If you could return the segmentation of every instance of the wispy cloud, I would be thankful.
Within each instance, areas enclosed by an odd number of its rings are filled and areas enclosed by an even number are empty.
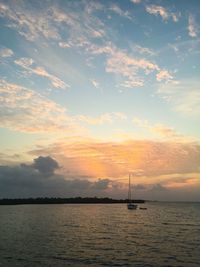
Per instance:
[[[113,3],[109,9],[113,12],[119,15],[119,16],[127,18],[131,20],[132,19],[130,13],[127,11],[122,10],[118,5],[114,4]]]
[[[178,14],[171,12],[167,9],[161,6],[155,5],[150,5],[146,6],[146,11],[149,13],[157,16],[157,15],[161,16],[164,21],[166,21],[171,18],[172,18],[173,21],[176,22],[178,21],[180,14]]]
[[[107,73],[113,73],[121,75],[125,80],[120,84],[121,86],[130,88],[133,87],[140,87],[144,85],[145,81],[145,76],[149,74],[156,71],[156,72],[160,72],[161,71],[159,67],[156,63],[150,61],[144,58],[140,58],[134,57],[133,56],[119,50],[114,50],[109,56],[107,60],[106,69]],[[141,71],[143,71],[145,75],[140,75]]]
[[[158,90],[158,94],[162,96],[168,103],[172,105],[173,110],[183,115],[198,117],[200,114],[200,100],[199,81],[197,80],[181,80],[180,82],[174,83],[169,83],[160,85]]]
[[[138,52],[140,54],[144,54],[152,56],[156,54],[155,53],[152,49],[145,47],[142,46],[137,44],[138,45],[134,45],[132,48],[132,49],[134,52]]]
[[[141,0],[130,0],[132,3],[137,4],[141,3],[143,1]]]
[[[20,35],[24,36],[27,40],[32,41],[40,37],[40,35],[46,38],[56,39],[60,39],[60,36],[57,30],[54,25],[50,22],[50,17],[52,16],[47,14],[43,15],[40,9],[39,13],[35,14],[31,12],[27,9],[25,10],[21,8],[21,5],[16,5],[14,2],[12,5],[8,6],[7,4],[1,3],[0,6],[0,16],[2,17],[6,17],[9,21],[10,22],[6,25],[9,27],[17,29]]]
[[[76,37],[81,36],[86,38],[98,38],[104,36],[103,24],[98,18],[94,17],[92,13],[96,10],[101,9],[101,5],[93,4],[89,2],[83,5],[83,11],[81,15],[71,10],[65,9],[64,11],[60,9],[55,6],[52,6],[47,8],[43,7],[38,10],[34,13],[34,8],[30,8],[25,1],[23,5],[19,5],[15,3],[10,5],[3,3],[0,4],[0,16],[9,19],[8,27],[16,29],[20,35],[24,36],[27,40],[32,42],[38,39],[43,38],[47,40],[51,39],[60,41],[62,39],[60,31],[60,26],[65,25],[68,27],[71,41],[76,43]]]
[[[14,55],[14,53],[11,49],[7,48],[2,48],[4,49],[0,49],[0,57],[7,58],[5,57],[10,57]]]
[[[59,42],[59,46],[62,48],[70,48],[71,46],[69,43],[65,42]]]
[[[60,89],[64,89],[70,86],[63,81],[57,77],[53,75],[48,73],[43,67],[39,66],[32,66],[35,64],[33,59],[29,58],[21,58],[17,60],[15,60],[15,64],[16,64],[26,70],[28,73],[33,74],[44,77],[48,78],[53,86],[54,87]]]
[[[99,84],[96,80],[92,79],[91,81],[92,85],[96,88],[99,88]]]
[[[84,122],[88,124],[94,125],[98,125],[106,123],[112,123],[116,120],[126,120],[126,116],[122,113],[118,112],[113,112],[111,113],[107,113],[103,114],[98,117],[93,117],[89,116],[81,115],[74,116],[74,118],[78,121]]]
[[[87,132],[86,128],[82,126],[82,124],[97,125],[108,124],[112,123],[117,120],[126,120],[126,116],[122,113],[118,112],[104,113],[99,116],[95,117],[94,116],[78,115],[71,116],[67,113],[66,109],[52,101],[40,94],[32,90],[16,84],[9,83],[4,80],[0,80],[0,102],[1,106],[0,110],[1,126],[2,127],[23,132],[30,132],[34,133],[43,132],[60,132],[65,131],[65,134],[83,134]]]
[[[106,65],[105,69],[107,73],[113,73],[121,76],[122,80],[117,86],[121,86],[127,88],[140,87],[144,85],[146,78],[146,76],[152,73],[156,73],[156,80],[160,82],[163,81],[168,81],[173,80],[173,76],[166,70],[159,67],[156,63],[145,58],[140,55],[134,56],[139,49],[141,54],[147,53],[150,54],[154,53],[151,50],[144,47],[138,46],[133,47],[133,55],[123,50],[121,50],[109,42],[105,45],[99,46],[92,44],[87,44],[86,51],[93,55],[102,55],[102,54],[106,55]]]
[[[4,80],[0,80],[0,96],[1,110],[0,114],[1,120],[1,127],[7,128],[23,132],[51,132],[65,130],[69,129],[74,132],[73,128],[76,128],[72,124],[70,117],[67,116],[65,108],[62,107],[38,93],[30,89],[17,85],[18,84],[9,83]]]
[[[159,137],[166,140],[171,140],[179,142],[186,142],[191,141],[191,138],[184,136],[177,132],[174,128],[164,125],[161,123],[159,123],[153,124],[146,120],[144,120],[135,117],[133,120],[134,125],[145,129],[152,133],[156,134]]]
[[[193,37],[194,38],[198,36],[198,26],[195,20],[195,17],[194,16],[190,14],[188,20],[188,32],[189,36]]]

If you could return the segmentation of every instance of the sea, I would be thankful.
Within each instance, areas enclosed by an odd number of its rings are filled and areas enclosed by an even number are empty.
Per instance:
[[[148,209],[127,210],[126,204],[78,204],[22,205],[0,206],[0,266],[5,267],[13,267],[17,266],[24,267],[77,267],[120,266],[124,267],[128,266],[155,267],[179,266],[196,267],[200,267],[200,203],[178,203],[156,202],[149,202],[137,205]]]

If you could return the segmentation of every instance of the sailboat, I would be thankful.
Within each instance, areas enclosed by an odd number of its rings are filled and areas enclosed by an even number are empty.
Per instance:
[[[129,184],[128,195],[128,199],[127,208],[133,210],[137,209],[137,205],[132,202],[131,191],[131,173],[129,173]]]

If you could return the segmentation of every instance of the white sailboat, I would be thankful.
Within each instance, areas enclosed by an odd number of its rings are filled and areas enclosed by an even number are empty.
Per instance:
[[[137,205],[132,202],[131,189],[131,173],[129,173],[129,184],[128,195],[128,199],[127,208],[133,210],[137,209]]]

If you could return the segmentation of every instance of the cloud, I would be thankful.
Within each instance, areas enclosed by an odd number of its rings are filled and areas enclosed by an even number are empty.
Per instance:
[[[156,63],[144,58],[137,57],[124,51],[119,49],[110,43],[105,44],[107,45],[98,46],[93,44],[88,44],[86,48],[87,52],[93,55],[106,55],[106,65],[105,69],[107,73],[113,73],[120,76],[122,81],[117,85],[128,88],[136,87],[140,87],[144,85],[146,76],[152,73],[156,73],[156,81],[171,81],[173,78],[171,74],[166,70],[159,67]],[[133,47],[133,51],[136,52],[141,51],[138,53],[151,53],[151,51],[146,48],[138,46]]]
[[[119,50],[114,50],[110,55],[107,60],[106,67],[106,72],[111,73],[113,73],[121,75],[125,80],[119,85],[126,87],[128,87],[143,86],[144,82],[144,78],[140,75],[137,73],[140,71],[144,71],[145,75],[157,70],[158,72],[159,68],[156,64],[149,61],[145,59],[140,59],[130,56],[124,52],[123,52]]]
[[[28,73],[33,74],[44,77],[48,78],[51,82],[52,85],[56,88],[60,89],[64,89],[70,86],[63,81],[57,77],[53,75],[48,73],[43,67],[39,66],[33,66],[34,62],[34,60],[30,58],[21,58],[19,59],[14,61],[17,65],[25,69]]]
[[[146,6],[146,10],[148,13],[158,16],[156,15],[160,15],[164,21],[166,21],[171,18],[175,22],[177,22],[180,15],[179,15],[175,13],[171,12],[165,8],[161,6],[155,5],[148,5],[150,6]]]
[[[14,130],[25,132],[51,132],[65,130],[69,129],[74,132],[72,124],[70,117],[66,115],[66,110],[54,102],[46,98],[40,94],[32,90],[15,84],[9,83],[4,80],[0,80],[0,109],[1,127],[8,128]]]
[[[84,122],[88,124],[94,125],[98,125],[106,123],[111,123],[115,121],[113,120],[125,120],[126,118],[126,117],[123,113],[117,112],[113,112],[111,113],[105,113],[101,115],[98,117],[93,117],[89,116],[81,115],[74,116],[75,120],[82,122]]]
[[[200,171],[200,147],[198,143],[190,142],[185,143],[170,141],[164,141],[132,140],[121,142],[101,142],[90,139],[77,139],[58,142],[47,147],[45,146],[29,152],[32,155],[49,154],[59,159],[59,163],[64,167],[58,171],[69,177],[89,177],[90,181],[94,181],[90,188],[98,187],[100,193],[100,188],[106,188],[103,193],[107,192],[109,196],[120,198],[127,196],[128,171],[134,172],[133,182],[134,197],[138,198],[168,200],[172,199],[176,200],[193,199],[199,199],[198,191],[200,187],[199,179]],[[187,190],[188,194],[184,195]],[[98,180],[100,176],[102,180]]]
[[[65,135],[67,134],[71,135],[76,134],[83,134],[87,132],[86,128],[80,125],[84,123],[94,125],[100,125],[106,123],[111,123],[117,120],[125,120],[126,116],[122,113],[118,112],[105,113],[97,117],[88,116],[84,115],[77,115],[71,116],[67,114],[67,110],[63,107],[50,100],[44,96],[32,90],[22,86],[15,84],[9,83],[4,80],[0,80],[0,111],[1,127],[2,127],[22,132],[38,133],[41,132],[43,133],[48,132],[61,132],[65,131]],[[27,60],[26,65],[31,64]]]
[[[152,127],[150,127],[150,130],[153,132],[157,133],[162,137],[166,138],[170,138],[174,140],[183,140],[184,138],[184,137],[177,133],[173,128],[167,127],[161,124],[157,124]]]
[[[141,0],[130,0],[132,3],[137,4],[141,3],[143,1]]]
[[[168,82],[172,80],[173,80],[173,76],[166,70],[161,70],[161,71],[157,73],[156,77],[157,81],[161,82],[161,81],[165,80],[164,81]]]
[[[190,141],[192,140],[188,137],[186,137],[176,132],[175,129],[172,128],[162,124],[158,123],[153,125],[148,122],[147,120],[143,120],[138,118],[134,118],[133,121],[134,125],[138,126],[153,133],[154,133],[160,137],[166,139],[176,141],[187,142],[185,141]]]
[[[99,84],[96,80],[92,79],[91,81],[92,85],[96,88],[99,88]]]
[[[107,179],[99,179],[98,181],[94,182],[93,187],[94,189],[103,190],[107,189],[109,185],[111,182],[111,180]]]
[[[134,77],[136,78],[132,78],[129,80],[127,80],[119,84],[121,85],[118,86],[121,86],[125,88],[128,88],[141,87],[144,85],[144,81],[140,78]]]
[[[34,164],[33,162],[32,167],[38,170],[41,174],[48,175],[53,175],[55,170],[59,168],[59,166],[57,162],[55,160],[48,156],[46,157],[41,156],[35,159],[34,160]]]
[[[4,58],[13,56],[14,54],[12,50],[8,48],[4,48],[0,50],[0,57],[3,57]]]
[[[59,46],[62,48],[70,48],[71,46],[69,43],[65,42],[59,42]]]
[[[177,174],[172,177],[168,177],[164,183],[165,185],[168,189],[175,188],[182,188],[190,186],[194,186],[198,184],[199,182],[199,175],[197,174],[191,173],[189,174],[183,175],[179,175]]]
[[[134,184],[133,189],[138,191],[139,189],[139,191],[142,190],[146,190],[146,186],[141,184],[136,184],[138,185],[135,185]]]
[[[158,90],[158,94],[164,98],[172,107],[175,111],[185,116],[189,116],[198,117],[200,114],[200,100],[199,81],[197,80],[191,80],[187,79],[189,80],[182,80],[176,83],[169,83],[160,85]]]
[[[0,198],[18,198],[41,197],[75,197],[80,196],[84,197],[97,196],[102,197],[127,198],[127,172],[125,177],[121,183],[120,179],[100,178],[96,179],[89,176],[77,175],[73,176],[70,172],[63,172],[63,174],[58,174],[56,170],[61,170],[60,165],[56,159],[49,156],[40,156],[35,158],[33,163],[25,163],[13,165],[0,165]],[[198,178],[200,174],[173,174],[172,176],[166,175],[166,181],[163,175],[157,178],[158,182],[152,180],[150,175],[149,177],[135,176],[133,188],[134,192],[134,198],[165,200],[199,200],[199,190],[200,186]],[[162,178],[162,182],[158,181]]]
[[[122,17],[124,17],[131,20],[132,19],[129,12],[127,11],[123,11],[118,5],[114,4],[112,4],[112,6],[108,9]]]
[[[16,3],[14,3],[10,6],[6,4],[2,3],[0,5],[0,16],[6,18],[10,21],[7,24],[8,27],[16,29],[20,35],[24,36],[27,40],[32,41],[40,37],[41,36],[48,39],[60,39],[60,36],[57,29],[56,28],[52,23],[50,17],[51,19],[51,14],[48,14],[48,12],[43,13],[42,10],[38,10],[38,12],[34,14],[29,8],[24,9],[21,7],[25,5],[14,4]]]
[[[17,30],[20,35],[25,37],[27,40],[32,42],[38,40],[42,39],[47,40],[53,40],[58,41],[62,43],[61,33],[63,29],[63,24],[68,30],[69,38],[72,43],[76,43],[77,37],[81,37],[86,40],[92,38],[102,38],[105,34],[104,29],[104,25],[98,17],[93,16],[93,12],[103,9],[101,5],[97,3],[88,2],[81,3],[80,8],[82,12],[80,13],[73,9],[71,5],[68,5],[68,8],[64,9],[59,9],[57,5],[51,5],[47,7],[47,4],[41,5],[37,4],[33,5],[30,3],[23,2],[23,4],[18,4],[14,2],[12,5],[1,3],[0,6],[0,16],[7,19],[6,26]]]
[[[157,184],[153,185],[153,186],[151,190],[154,191],[166,191],[167,189],[167,188],[160,184]]]
[[[155,177],[162,175],[186,174],[193,172],[199,174],[200,158],[200,147],[198,143],[191,142],[167,141],[132,140],[120,142],[103,142],[92,140],[80,140],[76,137],[76,141],[68,141],[58,142],[47,147],[39,148],[30,152],[31,155],[35,155],[48,154],[57,157],[64,169],[69,171],[72,175],[76,176],[84,175],[90,177],[97,177],[106,178],[111,177],[114,179],[126,177],[129,170],[137,174],[140,169],[140,175],[134,175],[135,184],[142,182],[142,179],[145,179],[146,183],[150,183],[155,182]]]
[[[132,48],[134,52],[138,52],[140,54],[144,54],[152,56],[155,55],[155,52],[152,50],[146,47],[144,47],[140,45],[134,45]]]
[[[188,20],[188,32],[189,36],[190,36],[194,38],[198,36],[198,27],[196,23],[195,18],[194,16],[190,14]]]
[[[98,195],[100,196],[107,195],[106,191],[112,186],[112,182],[108,179],[100,179],[96,181],[90,181],[85,177],[84,179],[77,177],[76,179],[54,173],[56,169],[58,169],[59,165],[57,161],[49,156],[41,156],[34,159],[34,164],[23,164],[12,166],[5,165],[0,167],[0,198],[11,198],[34,197],[57,197],[92,196]]]

